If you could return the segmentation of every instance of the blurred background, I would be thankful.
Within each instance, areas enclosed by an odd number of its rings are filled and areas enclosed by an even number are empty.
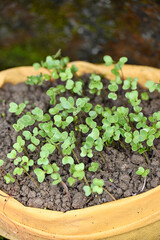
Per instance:
[[[57,0],[0,0],[0,70],[21,65],[32,65],[33,62],[43,60],[48,55],[54,54],[58,49],[62,49],[63,56],[69,56],[71,60],[83,60],[95,63],[99,63],[103,62],[103,56],[107,54],[112,56],[116,60],[123,55],[129,58],[129,64],[148,65],[160,68],[160,1],[148,0]]]
[[[127,56],[130,64],[151,65],[149,66],[160,67],[160,1],[148,0],[85,0],[0,0],[0,70],[21,65],[31,65],[33,62],[43,60],[48,55],[54,54],[58,49],[62,49],[63,56],[67,55],[72,60],[82,60],[99,63],[103,62],[103,56],[106,54],[110,55],[116,60],[122,56]]]

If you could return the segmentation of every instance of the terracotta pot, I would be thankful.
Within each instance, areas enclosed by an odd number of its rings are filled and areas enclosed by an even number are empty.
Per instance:
[[[4,236],[12,240],[49,240],[53,239],[60,240],[107,240],[160,240],[160,186],[159,186],[149,191],[136,196],[130,197],[112,202],[79,210],[74,210],[64,213],[57,211],[53,211],[26,207],[11,197],[7,203],[3,211],[3,207],[8,195],[1,191],[0,192],[0,235]],[[160,70],[149,67],[126,65],[123,70],[125,76],[138,77],[141,84],[144,86],[144,82],[148,80],[153,80],[158,82],[160,78]],[[30,75],[36,73],[32,67],[19,67],[0,72],[0,86],[7,82],[17,83],[21,81],[25,81],[27,75]],[[73,62],[79,69],[79,74],[86,72],[95,72],[105,74],[107,78],[111,78],[110,68],[99,65],[81,62]]]

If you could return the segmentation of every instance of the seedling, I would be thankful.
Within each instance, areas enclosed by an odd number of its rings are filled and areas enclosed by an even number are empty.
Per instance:
[[[148,83],[147,81],[145,85],[149,90],[149,92],[154,92],[156,89],[159,93],[160,91],[160,80],[159,83],[155,83],[152,81],[148,81]]]
[[[13,102],[12,103],[11,101],[9,110],[11,113],[15,113],[16,115],[20,115],[23,111],[25,109],[26,105],[25,103],[20,103],[19,105]]]
[[[147,175],[149,174],[150,170],[148,169],[145,170],[144,168],[140,166],[136,172],[136,174],[142,176],[140,177],[144,178],[144,182],[142,187],[140,191],[141,192],[143,192],[144,189],[146,184]]]
[[[149,174],[150,170],[148,169],[145,170],[143,167],[139,167],[137,171],[136,170],[136,174],[142,176],[144,178]]]
[[[109,180],[112,184],[114,181],[111,177]]]
[[[0,167],[3,166],[4,162],[1,158],[0,161]]]
[[[84,186],[83,189],[85,192],[86,196],[88,196],[92,193],[102,194],[103,192],[104,181],[101,179],[99,179],[95,178],[94,180],[93,178],[93,184],[92,182],[91,186]]]
[[[7,115],[3,112],[2,111],[1,115],[3,118]]]
[[[93,73],[94,74],[91,74],[90,78],[89,89],[90,89],[89,91],[91,94],[95,94],[100,95],[101,91],[103,87],[103,83],[101,81],[101,77],[98,75]]]
[[[78,181],[83,183],[83,189],[86,196],[93,195],[101,195],[104,191],[111,196],[114,201],[116,199],[106,190],[104,180],[93,177],[93,179],[87,179],[87,173],[91,172],[96,175],[101,169],[100,161],[103,160],[103,164],[107,164],[104,155],[107,146],[115,146],[118,142],[127,153],[127,149],[145,155],[147,163],[150,161],[146,154],[154,148],[154,141],[160,137],[160,111],[154,113],[148,117],[144,115],[141,105],[141,101],[148,101],[149,97],[148,93],[145,91],[140,95],[137,89],[138,78],[133,79],[129,77],[124,80],[123,71],[123,66],[127,61],[126,57],[121,57],[117,63],[109,56],[104,56],[105,66],[112,66],[113,79],[108,86],[107,101],[114,103],[117,99],[120,103],[121,97],[118,93],[120,86],[125,92],[125,105],[109,108],[104,103],[102,107],[100,104],[94,105],[89,97],[85,97],[87,87],[81,79],[76,74],[77,70],[76,66],[68,67],[68,57],[60,58],[61,52],[59,51],[55,55],[47,57],[44,62],[34,64],[35,69],[42,67],[46,68],[49,73],[33,76],[29,76],[26,83],[32,85],[40,85],[47,81],[54,79],[59,79],[60,83],[57,87],[52,87],[47,90],[47,94],[50,98],[50,106],[46,114],[40,107],[33,107],[35,103],[31,103],[32,107],[32,111],[26,112],[26,105],[28,102],[18,104],[13,102],[10,103],[9,111],[18,116],[18,120],[13,126],[17,134],[17,141],[13,144],[13,148],[7,157],[12,160],[15,166],[12,175],[9,171],[4,177],[7,183],[16,181],[12,176],[27,174],[35,182],[29,174],[32,169],[39,183],[45,181],[46,176],[50,176],[52,180],[53,185],[61,184],[64,188],[66,193],[68,194],[67,184],[72,187]],[[98,96],[103,96],[107,93],[103,88],[103,77],[94,73],[89,76],[88,90],[90,98]],[[68,175],[67,183],[64,182],[57,162],[51,162],[51,157],[54,151],[58,151],[63,165],[68,171]],[[150,92],[156,91],[160,92],[160,84],[149,81],[146,84]],[[136,174],[146,179],[150,169],[139,168]],[[98,152],[99,161],[93,161],[93,155]],[[6,163],[0,159],[0,168]],[[86,159],[89,159],[90,164],[86,167]],[[113,179],[109,178],[110,184],[113,183]],[[65,92],[67,97],[63,96]]]
[[[12,174],[8,173],[4,176],[4,180],[5,179],[7,184],[11,182],[13,182],[11,183],[15,182],[15,179],[10,175]]]

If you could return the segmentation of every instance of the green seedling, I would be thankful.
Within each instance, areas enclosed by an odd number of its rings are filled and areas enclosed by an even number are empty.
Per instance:
[[[49,97],[50,95],[51,100],[50,98],[50,104],[56,104],[56,98],[59,94],[64,93],[66,89],[65,88],[63,85],[58,85],[58,86],[54,88],[52,87],[46,92]]]
[[[34,172],[36,175],[39,183],[42,183],[44,181],[45,177],[45,171],[39,168],[35,168],[37,169],[34,169]]]
[[[145,170],[143,167],[139,167],[137,171],[136,170],[136,174],[142,176],[140,177],[144,178],[149,174],[150,170],[148,169]]]
[[[92,75],[91,73],[89,87],[89,91],[91,94],[95,94],[100,95],[101,91],[103,87],[103,83],[101,81],[101,77],[98,75],[93,73]]]
[[[38,85],[42,85],[43,81],[43,75],[41,72],[41,74],[34,76],[28,76],[27,79],[26,84],[32,85],[36,85],[34,84]]]
[[[146,184],[146,180],[148,175],[150,171],[151,170],[147,169],[146,170],[142,167],[140,166],[136,172],[137,175],[141,176],[144,180],[144,182],[142,187],[140,191],[141,192],[143,192],[144,189]]]
[[[109,180],[112,184],[114,181],[111,177]]]
[[[1,158],[0,160],[0,167],[2,167],[4,163],[4,162]]]
[[[149,92],[154,92],[156,89],[159,93],[160,91],[160,82],[158,83],[156,83],[152,81],[147,81],[145,84],[145,85],[149,90]]]
[[[26,105],[25,103],[20,103],[19,105],[13,102],[11,102],[9,106],[10,106],[9,111],[9,112],[14,113],[17,115],[20,115],[23,111],[25,109]]]
[[[53,173],[52,172],[51,177],[54,181],[53,180],[52,185],[56,185],[62,181],[62,179],[59,173]]]
[[[1,114],[2,117],[5,117],[6,115],[3,111]]]
[[[147,153],[155,149],[155,142],[160,136],[160,111],[155,112],[148,117],[143,112],[141,101],[149,101],[149,94],[145,91],[139,95],[137,88],[138,78],[133,79],[130,77],[124,78],[123,73],[123,66],[127,61],[126,57],[121,57],[117,63],[108,55],[104,56],[104,61],[106,66],[111,66],[111,70],[113,77],[108,86],[108,90],[103,89],[104,80],[101,75],[94,73],[90,75],[88,86],[76,75],[77,70],[76,66],[67,66],[69,59],[66,57],[61,57],[61,51],[58,51],[54,56],[49,56],[43,61],[34,64],[34,69],[46,68],[46,74],[41,73],[35,76],[29,76],[26,83],[32,85],[41,85],[50,80],[57,79],[61,83],[54,87],[49,88],[46,93],[49,98],[48,110],[45,112],[34,103],[30,103],[32,107],[30,111],[26,111],[26,107],[27,101],[19,104],[11,102],[8,110],[18,116],[17,122],[12,127],[18,132],[16,141],[13,145],[13,149],[6,155],[14,164],[13,176],[27,174],[34,181],[29,172],[33,171],[39,183],[44,182],[46,177],[50,176],[52,180],[53,185],[61,184],[69,197],[67,185],[63,181],[63,176],[61,176],[61,170],[53,156],[54,152],[58,152],[62,165],[68,173],[67,184],[71,187],[77,182],[82,182],[85,195],[89,196],[92,194],[101,195],[104,191],[111,196],[114,201],[115,199],[106,189],[103,179],[97,179],[95,174],[101,171],[101,158],[103,161],[103,165],[108,164],[103,154],[107,154],[106,148],[109,146],[113,147],[120,146],[127,152],[130,150],[144,155],[148,164],[150,161]],[[160,92],[160,83],[154,83],[151,81],[145,83],[150,92],[156,91]],[[145,180],[150,170],[140,166],[136,174],[142,176]],[[7,183],[15,181],[11,173],[7,173],[4,177]],[[103,105],[98,104],[94,105],[91,101],[94,97],[103,99]],[[114,106],[110,108],[104,105],[108,102],[113,104],[116,99],[120,103],[118,107]],[[122,88],[125,92],[125,101],[121,103],[122,96],[119,93]],[[93,179],[87,179],[88,173],[92,173]],[[4,166],[4,161],[0,158],[0,167]],[[95,154],[99,156],[95,163],[94,156]],[[113,184],[113,179],[108,180]],[[86,95],[86,88],[88,90]],[[37,187],[38,185],[34,182]]]
[[[83,179],[85,175],[84,168],[84,163],[81,163],[77,164],[72,164],[70,170],[70,174],[71,172],[74,178],[78,178],[78,180],[82,180]]]
[[[92,193],[96,193],[100,195],[101,193],[102,195],[103,191],[104,181],[101,179],[94,178],[93,180],[93,184],[92,182],[91,186],[84,186],[83,189],[85,193],[86,196],[88,196]]]
[[[23,147],[25,146],[25,141],[21,138],[23,137],[19,136],[18,135],[17,140],[16,144],[15,142],[13,146],[16,151],[20,153],[23,151]]]
[[[129,77],[125,80],[124,80],[122,89],[123,88],[125,90],[131,89],[132,90],[136,90],[137,88],[138,78],[135,78],[133,79]]]
[[[142,94],[141,92],[141,99],[145,101],[147,101],[149,98],[149,96],[147,92],[143,92]]]
[[[99,163],[93,162],[92,162],[90,167],[87,169],[92,172],[96,172],[97,171],[99,167]]]
[[[12,183],[16,181],[15,180],[11,175],[12,174],[8,173],[4,176],[4,178],[7,184],[11,183],[12,181]]]

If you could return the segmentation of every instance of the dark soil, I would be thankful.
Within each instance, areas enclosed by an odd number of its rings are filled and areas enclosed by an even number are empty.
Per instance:
[[[144,179],[141,177],[136,175],[136,172],[139,166],[143,166],[145,169],[150,167],[150,172],[146,180],[146,184],[143,191],[147,191],[159,185],[160,183],[160,156],[158,150],[160,153],[160,142],[156,141],[155,144],[157,151],[151,150],[148,154],[150,161],[150,166],[147,165],[146,160],[144,156],[121,147],[119,143],[115,144],[114,148],[110,147],[106,148],[102,153],[107,163],[105,167],[98,153],[94,153],[93,161],[98,161],[102,169],[96,173],[87,172],[86,177],[90,181],[94,178],[102,178],[105,183],[105,188],[113,195],[115,199],[119,199],[135,195],[140,193],[144,183]],[[79,181],[75,183],[73,187],[69,187],[67,183],[67,179],[69,175],[67,166],[63,166],[60,171],[63,180],[68,187],[70,198],[69,198],[61,184],[54,186],[51,184],[52,180],[49,175],[43,183],[39,184],[39,190],[35,185],[31,179],[25,174],[17,177],[18,183],[11,183],[7,185],[1,175],[0,181],[0,189],[8,194],[10,194],[13,189],[12,196],[26,206],[62,211],[67,211],[73,209],[78,209],[103,203],[114,200],[104,191],[102,195],[97,196],[95,195],[87,198],[82,190],[84,183]],[[22,83],[15,86],[7,83],[0,91],[0,159],[4,159],[6,163],[4,167],[5,171],[11,173],[14,169],[13,161],[6,157],[7,153],[11,151],[17,135],[12,126],[18,119],[15,115],[8,112],[10,102],[20,103],[28,100],[30,104],[26,105],[28,110],[37,106],[41,108],[46,112],[50,106],[49,103],[49,98],[45,93],[48,88],[57,83],[46,83],[41,86],[29,86]],[[160,109],[160,94],[156,93],[149,94],[150,99],[147,103],[143,101],[144,114],[148,115]],[[113,102],[112,100],[108,100],[103,96],[92,97],[93,104],[99,103],[103,105],[114,106],[115,104],[118,106],[122,105],[120,101]],[[52,163],[56,161],[57,165],[61,167],[61,155],[55,151],[50,160]],[[82,160],[85,161],[86,167],[90,165],[90,159],[87,157]],[[30,174],[37,182],[35,175],[31,169]],[[102,79],[104,80],[106,92],[108,83],[106,79]],[[124,95],[123,91],[120,90],[120,96]],[[2,168],[0,173],[6,174]],[[109,179],[114,179],[112,184]],[[83,77],[86,82],[87,77],[83,76]],[[140,88],[139,86],[139,91],[144,91]],[[79,151],[77,148],[77,153],[79,156]],[[92,96],[86,92],[90,97]]]

